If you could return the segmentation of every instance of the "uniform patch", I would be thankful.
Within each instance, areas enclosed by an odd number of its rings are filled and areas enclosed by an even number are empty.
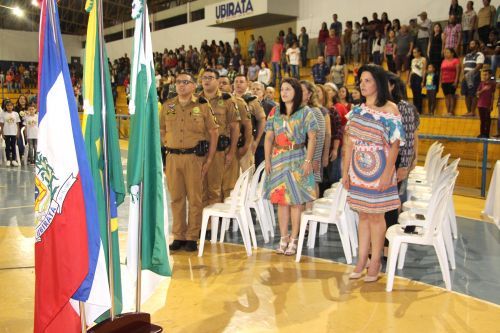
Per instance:
[[[224,106],[224,101],[223,100],[219,100],[218,103],[219,106]]]
[[[194,107],[192,110],[192,114],[195,115],[201,114],[201,109],[198,107]]]

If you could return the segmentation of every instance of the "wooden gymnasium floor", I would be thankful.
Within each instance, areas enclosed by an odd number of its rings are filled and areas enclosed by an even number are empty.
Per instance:
[[[174,255],[174,273],[172,278],[165,281],[145,304],[143,310],[150,312],[154,322],[163,326],[166,332],[200,333],[231,332],[465,332],[500,332],[500,294],[499,281],[500,231],[493,225],[480,220],[480,211],[484,205],[484,200],[455,196],[457,214],[469,219],[460,219],[459,232],[464,234],[456,241],[457,269],[452,276],[455,291],[449,292],[444,289],[435,257],[429,251],[430,262],[422,263],[408,254],[408,263],[403,271],[396,274],[412,277],[396,279],[393,293],[385,292],[385,275],[376,283],[368,284],[361,281],[350,281],[347,276],[353,267],[342,263],[343,258],[327,253],[326,257],[332,257],[335,261],[304,255],[300,264],[295,263],[294,258],[276,255],[269,248],[260,248],[252,257],[246,257],[242,246],[238,244],[207,244],[203,258],[183,252]],[[17,168],[0,168],[0,332],[33,332],[34,276],[32,209],[33,170],[27,167]],[[126,218],[120,218],[122,261],[125,261]],[[317,244],[329,246],[327,240],[320,239]],[[321,252],[303,252],[325,257]],[[339,250],[338,244],[334,245],[332,252]],[[121,207],[119,211],[127,213],[126,207]],[[417,256],[424,253],[417,249]],[[239,242],[236,235],[232,241]]]

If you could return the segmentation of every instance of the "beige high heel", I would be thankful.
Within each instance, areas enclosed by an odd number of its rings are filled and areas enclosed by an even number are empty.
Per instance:
[[[278,248],[276,249],[276,253],[279,254],[285,254],[285,252],[287,249],[289,241],[289,237],[288,235],[284,237],[279,238],[281,239],[280,240]]]
[[[297,250],[298,239],[295,239],[291,237],[286,250],[284,254],[287,256],[291,256],[296,254]]]
[[[376,275],[372,276],[371,276],[367,274],[364,279],[364,282],[370,283],[375,282],[379,279],[379,275],[381,271],[382,267],[382,263],[379,264],[379,269]]]

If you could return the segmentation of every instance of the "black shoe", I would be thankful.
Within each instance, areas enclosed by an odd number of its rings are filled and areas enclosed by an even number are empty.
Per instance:
[[[176,251],[181,249],[182,248],[186,245],[187,241],[183,240],[174,240],[172,244],[168,246],[171,251]]]
[[[197,251],[197,242],[192,240],[187,240],[189,241],[186,241],[184,248],[186,251],[191,252]]]

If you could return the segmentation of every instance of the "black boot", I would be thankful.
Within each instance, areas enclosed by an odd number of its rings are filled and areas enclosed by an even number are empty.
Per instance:
[[[197,251],[197,242],[193,240],[190,240],[186,241],[184,248],[186,251],[191,252]]]
[[[171,251],[175,251],[179,250],[185,246],[187,241],[185,240],[174,240],[172,244],[168,246]]]

